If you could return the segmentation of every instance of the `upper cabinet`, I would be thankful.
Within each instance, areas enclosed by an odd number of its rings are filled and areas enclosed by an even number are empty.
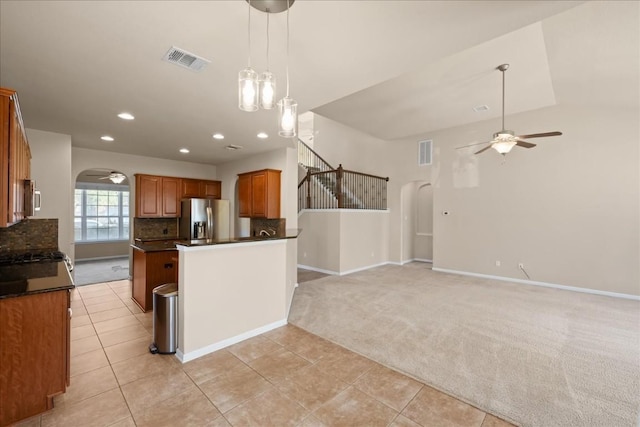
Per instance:
[[[136,197],[135,216],[139,218],[179,217],[180,213],[181,187],[181,178],[136,174]]]
[[[280,218],[280,193],[281,171],[272,169],[262,170],[239,174],[238,190],[239,196],[239,217],[263,218],[274,219]]]
[[[190,179],[182,178],[182,185],[181,198],[202,198],[221,199],[221,181],[216,181]]]
[[[25,203],[25,197],[31,197],[25,190],[25,180],[30,179],[30,165],[31,155],[21,115],[16,91],[0,87],[0,222],[0,227],[6,227],[16,223],[26,218]]]

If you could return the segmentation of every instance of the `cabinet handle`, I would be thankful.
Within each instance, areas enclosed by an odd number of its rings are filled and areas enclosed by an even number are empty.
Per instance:
[[[165,263],[164,266],[165,269],[168,269],[173,268],[173,263]]]

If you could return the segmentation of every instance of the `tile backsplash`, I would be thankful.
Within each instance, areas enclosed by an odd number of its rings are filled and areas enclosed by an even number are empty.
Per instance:
[[[0,228],[0,252],[10,252],[47,251],[53,251],[58,250],[58,219],[26,219],[15,225],[5,228]]]
[[[134,238],[143,239],[148,239],[165,238],[169,239],[178,237],[178,219],[174,218],[133,218],[134,222]]]
[[[251,218],[250,223],[250,236],[258,236],[261,230],[267,230],[271,234],[274,230],[276,236],[284,236],[286,232],[286,219],[282,218],[278,219],[273,219]]]

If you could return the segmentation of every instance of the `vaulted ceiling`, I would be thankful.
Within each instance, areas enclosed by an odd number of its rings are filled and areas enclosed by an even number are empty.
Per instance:
[[[599,6],[570,1],[333,1],[297,0],[290,9],[290,60],[291,96],[299,102],[299,112],[313,111],[383,139],[393,139],[500,116],[500,74],[494,67],[505,62],[512,64],[507,74],[507,114],[568,102],[608,103],[618,107],[637,105],[637,89],[629,95],[629,85],[637,84],[638,59],[621,53],[620,39],[638,43],[638,13],[628,15],[629,2],[598,2]],[[179,160],[216,164],[280,147],[293,146],[291,141],[277,136],[275,110],[244,113],[237,108],[237,73],[248,64],[248,3],[240,0],[198,2],[182,1],[0,1],[0,86],[17,89],[26,127],[71,135],[73,146]],[[286,54],[286,13],[270,14],[270,69],[278,78],[279,97],[284,95]],[[266,68],[266,14],[251,8],[251,63],[258,72]],[[211,60],[204,70],[195,72],[161,60],[172,45]],[[122,111],[132,112],[137,119],[126,123],[115,116]],[[600,89],[586,97],[583,85],[595,85]],[[244,149],[232,152],[223,148],[232,143]],[[490,108],[479,114],[472,109],[483,104]],[[99,136],[112,135],[116,141],[104,143]],[[262,130],[270,135],[265,141],[255,137]],[[216,131],[225,135],[224,141],[211,138]],[[182,147],[190,148],[188,155],[177,152]]]

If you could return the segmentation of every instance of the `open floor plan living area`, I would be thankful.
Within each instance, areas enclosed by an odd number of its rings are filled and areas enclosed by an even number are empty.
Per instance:
[[[505,427],[510,425],[605,426],[633,426],[637,415],[640,347],[637,325],[640,303],[636,301],[433,272],[427,263],[412,263],[401,266],[386,266],[344,276],[312,275],[296,289],[288,324],[182,365],[173,355],[150,355],[148,348],[153,336],[152,313],[144,313],[132,302],[130,281],[126,280],[79,287],[73,290],[71,342],[71,387],[55,401],[55,409],[18,425],[22,426],[144,426],[148,425],[233,426],[452,426]]]

